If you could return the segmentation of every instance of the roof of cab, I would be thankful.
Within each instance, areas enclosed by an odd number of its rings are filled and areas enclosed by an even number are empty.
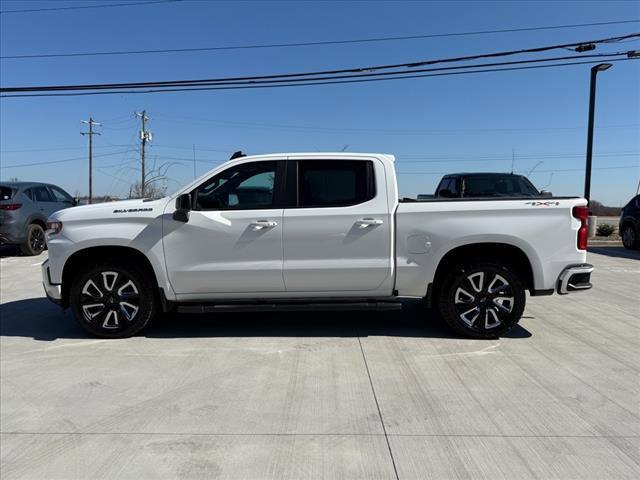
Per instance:
[[[349,152],[285,152],[281,153],[261,154],[243,156],[233,160],[243,159],[242,160],[252,159],[275,158],[280,158],[284,157],[288,158],[311,157],[338,159],[345,159],[361,157],[382,157],[392,162],[395,162],[395,157],[389,154],[375,153]]]

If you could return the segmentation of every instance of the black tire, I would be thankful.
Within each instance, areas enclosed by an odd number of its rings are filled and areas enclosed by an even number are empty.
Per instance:
[[[84,273],[79,274],[73,281],[70,292],[70,304],[75,317],[83,328],[92,334],[102,338],[125,338],[133,336],[147,326],[157,313],[157,300],[153,287],[153,281],[141,270],[133,266],[125,266],[115,261],[107,261],[91,268]]]
[[[44,230],[39,224],[30,224],[27,229],[25,242],[20,245],[20,249],[23,254],[29,256],[35,256],[40,254],[46,249],[46,238]]]
[[[510,266],[490,261],[480,261],[455,267],[447,273],[437,289],[436,306],[441,317],[454,331],[468,337],[486,339],[499,337],[517,324],[523,314],[526,300],[525,290],[518,276]]]
[[[627,223],[621,228],[620,234],[624,247],[631,250],[635,250],[640,248],[640,239],[636,230],[632,224]]]

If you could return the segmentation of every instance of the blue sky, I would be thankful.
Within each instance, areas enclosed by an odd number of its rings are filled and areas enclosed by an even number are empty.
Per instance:
[[[49,98],[3,99],[0,103],[0,179],[51,181],[73,193],[87,193],[86,137],[81,136],[81,120],[91,117],[104,124],[94,142],[94,193],[124,195],[139,174],[138,125],[131,113],[147,109],[154,138],[148,151],[151,163],[180,162],[169,168],[169,191],[193,178],[193,147],[195,143],[198,176],[239,149],[251,154],[290,151],[338,150],[395,153],[401,194],[431,193],[443,173],[474,170],[509,171],[513,155],[516,171],[527,172],[536,166],[530,177],[535,184],[562,195],[582,194],[584,171],[558,171],[583,168],[588,104],[589,65],[560,68],[342,85],[256,90]],[[221,2],[187,1],[168,4],[0,15],[0,50],[3,55],[281,43],[453,32],[640,19],[640,2]],[[640,31],[640,23],[582,28],[362,44],[190,53],[0,61],[1,86],[169,80],[236,75],[252,75],[383,64],[515,49],[619,35]],[[599,77],[592,198],[611,205],[623,205],[636,191],[640,174],[640,61],[620,62]],[[76,1],[1,1],[1,10],[77,5]],[[640,41],[599,47],[599,52],[639,49]],[[78,160],[32,167],[6,168],[11,165],[78,158]],[[82,3],[105,4],[105,0]]]

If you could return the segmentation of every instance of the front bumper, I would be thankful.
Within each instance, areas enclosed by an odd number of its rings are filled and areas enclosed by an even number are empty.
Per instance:
[[[567,294],[571,292],[591,289],[592,285],[590,281],[591,274],[594,269],[593,265],[584,263],[585,264],[580,264],[570,265],[565,268],[559,276],[557,284],[557,290],[559,294]]]
[[[48,262],[50,261],[47,259],[42,263],[41,268],[44,289],[48,299],[57,304],[60,305],[62,301],[61,285],[52,283],[50,278]]]

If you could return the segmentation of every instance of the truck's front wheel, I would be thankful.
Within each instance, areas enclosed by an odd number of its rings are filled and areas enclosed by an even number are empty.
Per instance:
[[[464,335],[476,338],[495,338],[505,333],[519,321],[524,311],[526,297],[524,288],[516,273],[509,266],[491,262],[478,262],[455,267],[446,275],[438,289],[437,305],[440,315],[451,328]]]
[[[73,312],[82,327],[94,335],[105,338],[124,338],[132,336],[144,328],[154,316],[156,311],[156,299],[153,291],[150,287],[151,281],[143,271],[132,266],[123,266],[110,262],[93,267],[85,273],[78,274],[72,284],[70,295],[70,301]]]

